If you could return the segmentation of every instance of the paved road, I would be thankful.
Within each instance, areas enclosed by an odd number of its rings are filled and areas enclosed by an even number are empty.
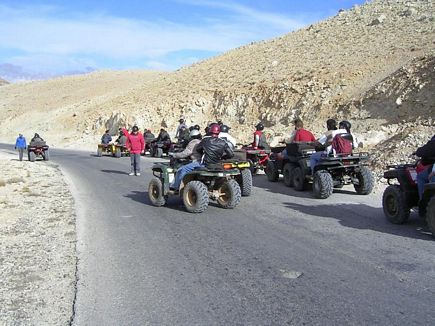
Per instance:
[[[171,199],[167,207],[157,208],[149,205],[147,187],[152,159],[142,159],[144,171],[142,177],[128,177],[129,159],[98,158],[89,153],[55,150],[51,158],[59,164],[72,183],[78,210],[77,220],[79,257],[78,272],[78,288],[74,320],[74,325],[284,325],[435,325],[435,240],[420,231],[421,224],[415,213],[407,226],[397,226],[386,223],[380,205],[380,195],[367,197],[354,195],[350,188],[334,194],[330,200],[314,200],[309,193],[298,193],[280,184],[271,184],[261,175],[254,178],[254,193],[234,210],[224,210],[212,205],[205,213],[198,215],[185,213],[178,198]]]

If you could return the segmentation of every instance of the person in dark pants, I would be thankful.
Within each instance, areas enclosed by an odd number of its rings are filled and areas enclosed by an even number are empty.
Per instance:
[[[23,159],[23,155],[24,151],[27,147],[26,141],[25,137],[21,134],[19,134],[19,136],[16,140],[15,149],[18,150],[19,154],[19,160],[22,161]]]
[[[131,169],[130,176],[137,175],[135,176],[140,176],[140,155],[144,150],[145,143],[143,136],[140,132],[139,134],[139,129],[137,126],[133,126],[131,134],[126,129],[122,129],[123,133],[127,138],[126,147],[130,150],[131,165]]]

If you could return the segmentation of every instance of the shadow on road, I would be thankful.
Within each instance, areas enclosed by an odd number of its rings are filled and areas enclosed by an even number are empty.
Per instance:
[[[101,170],[101,172],[112,174],[116,174],[127,175],[130,173],[126,172],[117,170]]]
[[[269,192],[282,194],[300,198],[313,198],[310,184],[305,191],[297,191],[292,188],[286,187],[282,181],[282,177],[278,182],[272,182],[268,181],[267,177],[262,175],[257,176],[253,177],[253,186],[256,187],[261,188]]]
[[[284,205],[289,208],[298,211],[304,214],[326,218],[335,218],[342,226],[363,230],[370,230],[405,237],[433,241],[433,236],[422,232],[421,228],[426,229],[423,222],[416,214],[412,214],[408,222],[403,225],[395,225],[388,222],[385,218],[382,208],[373,207],[363,204],[336,204],[307,206],[292,202],[284,203]]]
[[[150,206],[154,207],[151,203],[149,199],[148,193],[146,190],[145,192],[139,191],[133,191],[129,194],[123,196],[129,198],[137,202]],[[163,207],[179,211],[186,212],[179,197],[174,196],[169,198],[166,205]]]

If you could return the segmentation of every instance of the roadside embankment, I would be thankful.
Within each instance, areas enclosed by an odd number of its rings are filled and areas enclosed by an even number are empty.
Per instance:
[[[0,149],[0,313],[0,325],[69,325],[73,311],[73,304],[75,296],[76,268],[76,236],[73,198],[57,165],[51,162],[38,162],[18,161],[18,157]]]

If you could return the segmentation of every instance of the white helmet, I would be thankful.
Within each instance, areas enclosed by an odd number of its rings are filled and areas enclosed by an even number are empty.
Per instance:
[[[190,137],[200,136],[198,135],[200,135],[200,131],[199,131],[195,129],[194,128],[191,132],[190,130]]]

